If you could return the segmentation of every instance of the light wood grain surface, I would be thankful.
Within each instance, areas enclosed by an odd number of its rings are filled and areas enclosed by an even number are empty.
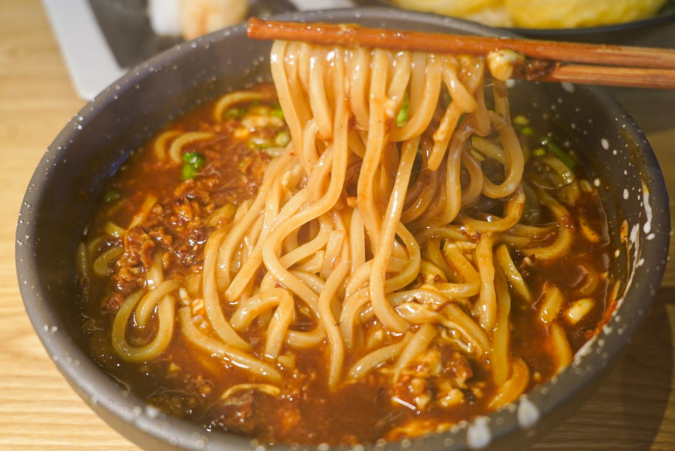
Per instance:
[[[49,25],[38,0],[0,0],[0,183],[0,350],[0,449],[124,450],[137,448],[110,428],[92,412],[67,384],[48,357],[32,328],[25,313],[17,284],[14,261],[14,234],[21,199],[33,171],[48,145],[63,126],[84,104],[75,94]],[[535,449],[606,449],[610,450],[675,449],[675,402],[673,370],[673,349],[675,322],[675,264],[671,261],[655,306],[607,382],[578,412],[538,445]],[[675,97],[674,93],[617,90],[616,94],[646,131],[662,166],[671,193],[675,193]],[[675,47],[675,29],[664,37]],[[663,43],[663,37],[653,37],[657,42]]]

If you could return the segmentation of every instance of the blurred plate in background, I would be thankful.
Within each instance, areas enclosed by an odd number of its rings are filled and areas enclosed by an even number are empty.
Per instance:
[[[147,0],[88,0],[99,26],[116,60],[120,67],[129,68],[135,66],[178,43],[184,40],[177,36],[161,36],[154,33],[147,12]],[[297,10],[296,6],[289,0],[250,0],[249,16],[264,17],[285,12]]]
[[[161,36],[154,33],[147,12],[148,0],[41,0],[47,14],[78,95],[85,100],[90,100],[125,73],[129,69],[182,41],[182,38],[175,36]],[[262,17],[298,10],[325,9],[355,6],[353,0],[250,0],[249,16]]]

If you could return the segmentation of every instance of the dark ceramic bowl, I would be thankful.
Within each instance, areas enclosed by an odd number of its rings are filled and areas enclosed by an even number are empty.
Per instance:
[[[109,424],[132,441],[149,449],[168,448],[249,450],[259,446],[255,439],[219,432],[207,432],[199,425],[167,416],[142,401],[99,368],[83,350],[75,273],[75,251],[94,207],[108,181],[135,148],[164,123],[197,104],[235,88],[269,79],[268,56],[271,43],[247,40],[243,25],[180,45],[136,68],[93,100],[73,118],[48,149],[31,180],[21,210],[17,232],[16,252],[18,277],[27,312],[50,357],[81,397]],[[559,135],[582,154],[589,173],[604,200],[617,257],[611,268],[615,276],[623,280],[620,306],[600,334],[577,354],[572,364],[558,376],[502,410],[458,425],[449,432],[409,441],[370,446],[366,449],[457,449],[484,446],[500,449],[521,448],[570,415],[597,383],[638,326],[650,307],[665,267],[670,232],[668,198],[657,161],[642,133],[623,109],[602,90],[576,86],[516,84],[511,98],[517,108],[553,125]],[[495,31],[472,23],[425,14],[383,9],[351,9],[291,14],[279,18],[286,20],[337,22],[357,22],[364,25],[486,35]],[[619,243],[619,226],[626,220],[630,234],[627,243]],[[289,449],[285,446],[272,446],[268,449]]]

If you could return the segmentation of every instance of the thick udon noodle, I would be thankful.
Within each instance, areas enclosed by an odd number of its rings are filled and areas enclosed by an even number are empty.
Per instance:
[[[178,332],[192,345],[268,381],[259,387],[279,386],[284,379],[282,351],[327,345],[327,384],[333,390],[364,377],[369,371],[388,363],[393,384],[404,369],[433,343],[445,340],[464,352],[490,361],[491,376],[498,389],[489,406],[494,409],[514,400],[527,387],[531,373],[522,359],[510,357],[510,326],[511,292],[532,303],[533,294],[511,258],[513,251],[537,261],[555,260],[569,250],[572,237],[563,219],[570,214],[563,205],[540,188],[522,184],[525,157],[511,122],[505,84],[494,79],[494,111],[487,110],[484,95],[484,59],[476,57],[317,46],[293,42],[275,42],[270,56],[273,79],[292,140],[283,153],[269,163],[257,196],[238,205],[232,224],[219,227],[208,239],[205,247],[200,296],[187,300],[179,282],[165,279],[159,254],[147,274],[146,288],[127,297],[115,317],[112,332],[112,345],[122,359],[140,363],[159,356]],[[571,359],[570,346],[556,316],[562,301],[560,291],[551,286],[543,295],[541,319],[548,324],[556,368],[562,369]],[[169,131],[155,140],[156,158],[180,162],[181,145],[210,137],[207,133]],[[557,221],[555,225],[540,227],[518,224],[528,197],[537,199]],[[265,93],[241,91],[224,96],[213,110],[218,121],[230,106],[266,97]],[[145,346],[134,346],[126,340],[130,328],[143,328],[154,314],[158,320],[156,334]],[[502,205],[503,216],[470,213],[470,208],[482,195]],[[488,157],[502,165],[503,177],[497,182],[482,172],[481,160]],[[256,322],[265,346],[258,350],[240,334]],[[113,248],[93,264],[105,273],[108,262],[119,256],[121,249]],[[131,224],[139,224],[157,199],[148,199]],[[404,102],[409,103],[406,123],[396,123]],[[206,315],[194,315],[195,304],[202,305]],[[416,157],[422,161],[419,173],[413,173]],[[296,327],[310,318],[315,327]],[[543,246],[539,237],[556,235]]]

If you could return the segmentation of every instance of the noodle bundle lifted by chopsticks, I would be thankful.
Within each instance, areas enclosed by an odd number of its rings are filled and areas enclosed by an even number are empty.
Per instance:
[[[326,387],[333,392],[373,377],[389,380],[391,403],[411,409],[450,408],[486,394],[482,402],[490,411],[513,401],[532,384],[530,368],[512,348],[512,310],[529,307],[541,295],[540,321],[549,336],[546,342],[555,374],[568,364],[573,352],[558,318],[566,297],[553,283],[530,287],[513,259],[532,264],[559,260],[570,250],[574,232],[563,198],[573,204],[580,196],[580,185],[573,172],[552,154],[540,159],[551,181],[563,180],[555,197],[539,183],[523,183],[526,158],[510,117],[506,84],[493,79],[494,110],[487,109],[484,94],[485,58],[474,56],[327,46],[278,40],[271,50],[271,72],[291,140],[267,166],[256,195],[221,214],[234,218],[219,224],[206,240],[201,273],[185,282],[164,277],[162,253],[156,253],[144,289],[126,298],[113,320],[112,344],[120,358],[140,363],[160,356],[179,333],[189,346],[226,361],[251,375],[251,381],[227,389],[225,399],[242,390],[260,390],[275,397],[306,350],[320,350]],[[181,162],[181,145],[214,138],[213,132],[182,132],[174,130],[160,135],[154,143],[157,160]],[[232,105],[269,99],[274,95],[256,90],[226,94],[213,112],[218,122]],[[141,347],[126,339],[131,329],[142,329],[154,317],[157,332]],[[481,362],[489,376],[469,390],[467,383],[473,373],[466,358]],[[520,221],[527,203],[548,220],[547,224]],[[101,271],[123,251],[114,247],[93,265]],[[140,225],[158,200],[150,197],[131,222]],[[433,428],[404,429],[399,434],[414,435]],[[452,377],[444,377],[441,362],[449,362]]]
[[[499,324],[492,249],[496,234],[516,226],[526,201],[520,185],[524,161],[518,138],[509,123],[505,86],[495,84],[498,113],[487,111],[483,96],[483,58],[319,46],[279,41],[273,45],[271,61],[274,83],[293,139],[285,154],[270,164],[258,194],[227,233],[217,233],[208,241],[204,269],[204,298],[211,328],[225,345],[243,350],[248,347],[222,310],[219,291],[226,302],[238,305],[233,318],[258,315],[276,307],[267,332],[264,358],[275,360],[283,342],[292,347],[312,347],[326,341],[329,349],[329,385],[334,388],[346,379],[361,377],[373,368],[395,359],[398,372],[429,345],[439,327],[454,331],[468,348],[483,353],[496,353],[488,338],[509,324]],[[471,135],[485,136],[492,132],[501,137],[505,179],[495,184],[483,175],[478,161],[470,152]],[[489,222],[459,213],[478,199],[481,193],[504,203],[506,216]],[[349,352],[362,353],[363,327],[373,316],[384,334],[381,343],[346,369]],[[316,325],[309,330],[289,330],[295,319],[294,301]],[[492,358],[505,364],[495,370],[495,378],[503,383],[509,376],[505,346],[502,355]],[[465,237],[454,223],[466,222],[466,229],[483,234],[477,244]],[[480,327],[475,326],[471,317],[455,307],[461,302],[475,312]],[[452,254],[449,275],[433,262]],[[423,159],[416,182],[410,184],[417,154]],[[461,167],[467,168],[471,178],[462,188]],[[396,125],[405,103],[407,117]],[[446,88],[450,99],[443,107],[442,95]],[[452,320],[444,310],[454,303]],[[435,327],[416,327],[430,322]],[[448,233],[457,239],[442,239]]]

